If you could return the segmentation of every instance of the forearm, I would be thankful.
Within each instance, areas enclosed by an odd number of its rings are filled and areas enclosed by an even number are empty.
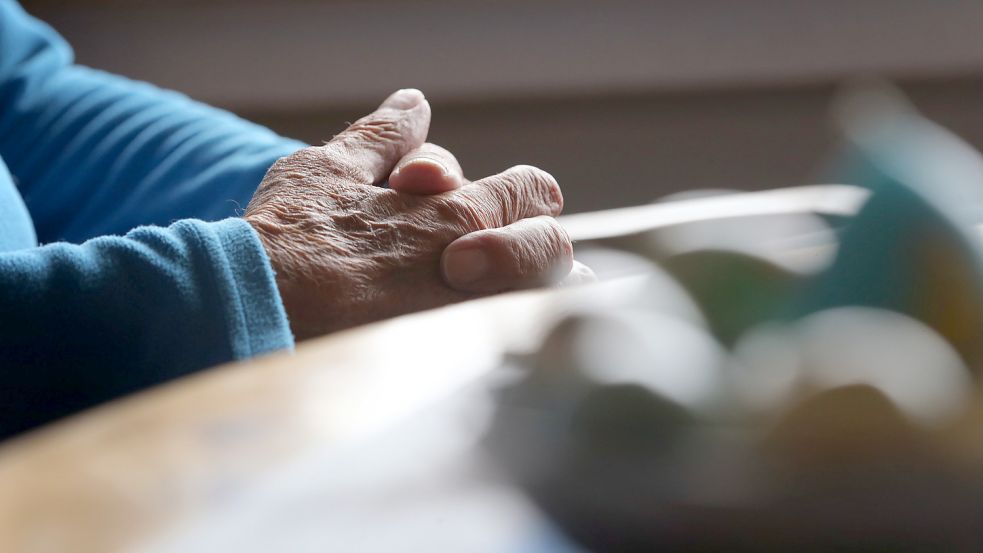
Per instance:
[[[0,255],[0,342],[0,369],[4,378],[0,390],[0,438],[92,405],[215,364],[291,347],[292,340],[267,257],[250,227],[239,219],[216,222],[181,221],[168,228],[142,227],[122,237],[97,238],[81,245],[58,244]]]

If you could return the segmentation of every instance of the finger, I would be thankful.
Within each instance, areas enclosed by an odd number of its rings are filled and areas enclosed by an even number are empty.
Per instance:
[[[336,136],[323,147],[333,158],[345,160],[341,168],[347,172],[345,176],[362,184],[373,184],[383,181],[402,157],[423,145],[429,129],[431,114],[430,106],[421,91],[414,89],[402,89],[389,96],[376,111],[360,119]]]
[[[461,211],[465,228],[470,231],[501,227],[524,219],[543,215],[556,216],[562,211],[563,199],[559,186],[553,176],[538,168],[526,165],[519,165],[504,172],[475,182],[454,192],[451,204]]]
[[[559,282],[569,274],[573,265],[572,246],[566,231],[551,217],[542,216],[521,220],[501,228],[478,231],[466,235],[452,242],[444,251],[441,262],[443,277],[450,287],[462,292],[485,293],[542,286]]]
[[[573,266],[569,274],[559,282],[559,285],[565,287],[591,283],[599,280],[591,268],[575,260],[573,262]]]
[[[462,169],[455,156],[445,149],[433,144],[427,143],[412,151],[401,159],[392,173],[389,177],[389,187],[400,192],[425,195],[437,194],[454,190],[461,187],[465,182]]]

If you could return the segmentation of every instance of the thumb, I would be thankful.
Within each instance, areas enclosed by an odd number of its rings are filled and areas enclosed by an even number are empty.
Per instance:
[[[352,163],[355,174],[350,175],[363,184],[374,184],[386,179],[398,161],[409,152],[421,146],[426,140],[431,118],[430,106],[422,92],[416,89],[401,89],[389,96],[376,111],[360,119],[332,139],[323,148],[338,154]]]

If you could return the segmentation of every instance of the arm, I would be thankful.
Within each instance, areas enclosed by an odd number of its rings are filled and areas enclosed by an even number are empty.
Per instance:
[[[251,227],[239,218],[217,222],[181,221],[167,228],[141,227],[122,237],[100,237],[78,246],[64,243],[0,254],[0,407],[0,439],[91,405],[221,362],[246,358],[293,345],[289,328],[266,255]]]
[[[167,228],[141,227],[124,236],[97,238],[80,245],[61,243],[0,253],[0,439],[71,412],[212,365],[292,346],[292,338],[267,257],[252,227],[238,218],[218,221],[183,220]],[[300,146],[222,112],[196,104],[181,96],[72,65],[69,47],[45,25],[29,17],[11,0],[0,0],[0,155],[18,182],[43,243],[62,239],[78,241],[100,233],[122,233],[142,223],[166,224],[183,217],[220,219],[233,213],[237,202],[244,205],[272,161]]]
[[[167,228],[139,228],[122,237],[96,238],[82,245],[58,244],[0,254],[0,400],[0,437],[43,422],[57,416],[209,365],[290,346],[292,340],[276,284],[286,291],[303,336],[311,335],[488,293],[548,282],[569,273],[572,245],[553,219],[563,201],[554,179],[526,166],[433,196],[414,196],[406,180],[411,172],[395,179],[403,191],[370,186],[386,180],[401,157],[422,147],[429,126],[430,108],[419,91],[400,91],[325,147],[305,149],[284,159],[266,176],[259,199],[251,200],[251,217],[209,223],[185,219]],[[124,230],[135,222],[165,222],[178,217],[221,217],[234,207],[221,201],[196,210],[201,199],[221,196],[238,183],[245,199],[273,159],[296,146],[232,117],[153,89],[71,66],[67,47],[8,0],[0,1],[0,154],[7,157],[39,224],[41,241]],[[479,276],[469,265],[467,282],[454,284],[459,251],[482,250],[491,262]],[[255,171],[256,179],[244,186],[242,175]]]
[[[232,216],[246,204],[272,162],[304,146],[229,114],[192,101],[182,95],[72,64],[72,50],[51,28],[29,16],[12,0],[0,0],[0,153],[14,175],[43,242],[59,240],[78,241],[103,234],[122,233],[141,224],[166,225],[180,218],[219,219]]]

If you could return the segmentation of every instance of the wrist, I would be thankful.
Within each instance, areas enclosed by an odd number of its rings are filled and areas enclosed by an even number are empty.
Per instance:
[[[297,288],[291,277],[291,272],[286,265],[285,261],[288,257],[282,250],[283,241],[278,238],[284,233],[282,228],[261,215],[247,213],[244,219],[254,230],[265,252],[274,276],[276,287],[293,333],[296,339],[300,340],[307,337],[298,326],[298,316],[296,296],[294,292]]]

